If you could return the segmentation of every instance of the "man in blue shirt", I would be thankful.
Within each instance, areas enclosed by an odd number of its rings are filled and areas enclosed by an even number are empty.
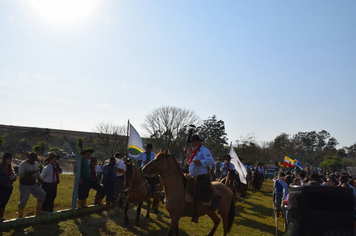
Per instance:
[[[220,180],[226,177],[229,169],[231,169],[235,171],[236,173],[236,171],[235,167],[233,163],[231,163],[231,156],[229,155],[227,155],[225,159],[225,161],[221,166],[221,170],[220,168],[221,174],[221,178]]]
[[[132,159],[138,161],[138,162],[141,161],[141,166],[142,168],[156,157],[156,153],[152,152],[153,146],[152,144],[148,144],[147,143],[145,152],[141,153],[140,154],[136,156],[128,153],[127,156]],[[156,193],[156,182],[157,184],[156,177],[154,176],[152,177],[146,177],[148,180],[150,184],[152,191],[152,197],[155,197]]]
[[[210,171],[214,164],[214,160],[210,151],[210,150],[203,146],[202,143],[205,139],[201,139],[198,135],[193,135],[192,139],[187,142],[191,142],[192,150],[191,154],[188,147],[185,147],[186,156],[189,158],[189,174],[197,178],[198,185],[195,189],[194,200],[194,214],[191,220],[196,223],[198,222],[198,215],[196,209],[196,205],[201,205],[208,190],[211,184],[210,181]]]
[[[153,147],[152,144],[148,144],[147,143],[145,152],[143,152],[136,156],[129,153],[127,155],[129,158],[134,160],[138,162],[142,162],[141,165],[141,167],[144,167],[149,162],[155,158],[156,154],[157,153],[152,152]]]

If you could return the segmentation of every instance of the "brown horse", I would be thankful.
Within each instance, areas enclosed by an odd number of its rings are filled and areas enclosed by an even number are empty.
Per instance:
[[[126,167],[125,176],[125,185],[127,189],[127,201],[125,205],[125,209],[124,214],[125,224],[128,225],[129,223],[129,219],[127,213],[130,202],[138,202],[137,213],[135,223],[138,224],[140,216],[141,208],[144,201],[146,201],[148,206],[147,211],[146,218],[148,218],[150,212],[151,194],[151,190],[148,182],[142,174],[139,168],[130,162],[125,162]]]
[[[239,180],[238,176],[233,169],[229,168],[227,172],[227,176],[223,178],[220,182],[226,185],[232,192],[234,197],[234,201],[236,204],[237,200],[237,196],[238,188],[237,184],[238,184],[237,179],[238,177],[238,181]]]
[[[171,217],[171,222],[168,235],[173,235],[174,233],[179,236],[179,219],[183,216],[192,216],[192,203],[186,202],[185,199],[186,194],[185,185],[185,178],[181,169],[175,158],[166,151],[164,152],[160,151],[155,158],[142,169],[144,174],[155,174],[159,173],[162,174],[164,188],[166,193],[165,202],[165,206]],[[222,196],[218,209],[223,221],[224,235],[225,235],[230,231],[235,215],[235,208],[233,196],[231,190],[225,185],[219,182],[214,181],[212,184],[217,190],[217,194]],[[214,223],[209,235],[213,235],[217,228],[221,220],[211,206],[197,205],[197,213],[199,216],[207,214],[212,219]]]

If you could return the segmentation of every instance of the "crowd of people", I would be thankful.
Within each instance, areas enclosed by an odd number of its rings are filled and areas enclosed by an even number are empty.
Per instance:
[[[18,170],[18,175],[16,175],[12,162],[12,155],[9,153],[5,153],[2,159],[0,171],[0,221],[4,221],[4,217],[5,208],[11,196],[13,189],[13,183],[19,179],[19,189],[20,195],[18,205],[18,218],[24,218],[24,210],[31,194],[37,199],[36,211],[36,215],[41,215],[54,211],[54,205],[57,194],[57,187],[60,182],[59,175],[63,172],[58,163],[60,156],[52,151],[45,160],[45,167],[40,171],[38,160],[38,154],[34,152],[29,152],[26,154],[27,160],[20,162]],[[111,203],[114,203],[122,207],[124,195],[123,191],[124,187],[125,165],[120,153],[116,153],[107,164],[101,163],[93,156],[94,149],[86,149],[80,153],[81,157],[81,166],[80,170],[77,207],[82,208],[88,207],[86,201],[89,196],[89,192],[92,188],[96,191],[94,204],[99,205],[103,204],[103,200],[106,196],[106,209],[111,210]],[[198,178],[198,185],[194,196],[195,206],[203,203],[202,201],[210,184],[211,180],[220,180],[226,177],[229,169],[237,172],[230,156],[226,156],[223,163],[218,156],[215,162],[209,150],[201,144],[204,140],[195,134],[190,142],[192,146],[192,151],[187,147],[185,148],[186,160],[189,174]],[[286,215],[285,207],[288,203],[289,189],[291,185],[310,185],[333,186],[352,188],[353,190],[356,204],[356,180],[346,173],[324,173],[323,175],[316,173],[312,173],[308,175],[305,171],[296,170],[292,171],[281,169],[276,175],[273,180],[274,194],[273,194],[276,216],[278,217]],[[139,162],[144,166],[154,159],[156,154],[152,151],[152,145],[148,144],[144,152],[136,156],[127,153],[127,157]],[[255,168],[246,168],[260,173],[264,172],[263,166],[260,162]],[[156,183],[154,178],[151,178],[150,183],[154,198]],[[198,222],[198,216],[195,214],[192,219],[193,222]]]
[[[37,161],[39,156],[34,152],[29,152],[26,154],[27,160],[20,162],[18,170],[20,196],[18,206],[18,217],[23,218],[26,205],[31,194],[37,199],[36,211],[36,215],[41,215],[53,211],[54,203],[57,192],[57,185],[59,182],[59,175],[62,171],[57,162],[58,156],[54,153],[50,153],[48,157],[45,160],[46,165],[40,174],[39,166]],[[6,220],[3,218],[5,209],[13,190],[13,182],[17,180],[16,174],[12,164],[12,154],[6,152],[3,156],[0,171],[0,217],[1,221]]]
[[[54,152],[49,153],[48,157],[44,161],[44,166],[42,170],[39,165],[39,160],[37,152],[26,152],[26,159],[19,164],[17,174],[12,163],[12,153],[4,153],[1,164],[0,171],[0,222],[5,221],[4,214],[5,210],[13,191],[13,183],[19,178],[19,191],[20,195],[18,205],[18,218],[22,218],[26,215],[24,211],[31,193],[37,201],[35,215],[42,215],[54,211],[55,200],[57,195],[57,187],[60,182],[59,175],[63,172],[58,162],[61,157]],[[96,205],[102,205],[104,196],[106,199],[106,209],[110,210],[110,203],[113,202],[123,207],[123,196],[125,165],[121,157],[120,153],[116,153],[114,157],[110,158],[109,164],[98,163],[97,158],[92,157],[93,149],[86,149],[80,153],[81,157],[80,179],[79,182],[77,208],[83,208],[87,207],[86,201],[89,196],[90,189],[94,189],[96,192],[94,203]]]
[[[303,170],[297,170],[291,171],[282,169],[278,172],[276,172],[276,176],[273,180],[274,193],[273,194],[276,217],[284,217],[287,225],[288,218],[285,216],[288,214],[287,209],[289,197],[289,191],[291,186],[296,185],[330,186],[337,187],[342,187],[351,188],[353,192],[354,198],[354,210],[356,216],[356,179],[352,178],[347,172],[342,173],[336,172],[326,172],[322,174],[316,172],[308,174]]]

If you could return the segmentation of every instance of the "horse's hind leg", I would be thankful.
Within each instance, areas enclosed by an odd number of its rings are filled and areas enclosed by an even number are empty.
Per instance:
[[[139,224],[140,214],[143,202],[142,204],[142,202],[140,203],[139,204],[137,208],[137,213],[135,223],[138,224]]]
[[[216,211],[211,210],[206,214],[213,220],[214,224],[208,235],[210,236],[214,235],[215,232],[221,220],[220,219],[216,213],[214,212]],[[226,215],[226,224],[227,222],[227,213]],[[225,228],[224,230],[225,233]],[[225,227],[225,223],[224,226]]]

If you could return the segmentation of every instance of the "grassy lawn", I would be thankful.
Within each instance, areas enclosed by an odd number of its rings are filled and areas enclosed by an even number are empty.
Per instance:
[[[23,230],[25,230],[27,235],[82,235],[86,236],[95,235],[151,235],[153,236],[166,235],[169,227],[170,219],[168,214],[164,207],[160,206],[160,214],[151,214],[149,219],[144,218],[146,206],[145,204],[141,212],[140,224],[138,226],[134,224],[136,206],[131,205],[129,211],[130,223],[128,227],[124,226],[123,210],[117,207],[111,212],[104,211],[93,214],[85,215],[57,222],[31,226],[24,229],[14,229],[6,232],[2,232],[2,235],[24,235]],[[275,222],[272,216],[273,212],[272,207],[272,181],[268,180],[264,182],[261,192],[254,194],[249,190],[245,203],[236,203],[236,216],[231,230],[229,235],[244,235],[248,236],[259,235],[275,235]],[[213,223],[209,217],[205,216],[199,218],[199,224],[192,223],[188,217],[181,218],[180,223],[180,235],[207,235]],[[61,182],[59,186],[57,198],[55,202],[55,210],[70,208],[71,203],[74,175],[61,175]],[[5,216],[7,219],[16,218],[17,205],[19,197],[17,181],[12,195],[6,209]],[[31,196],[24,213],[34,214],[34,208],[37,201]],[[284,230],[283,225],[282,218],[279,218],[278,231],[278,235],[283,235]],[[214,235],[223,235],[222,221]],[[95,193],[91,190],[88,203],[93,204]]]

